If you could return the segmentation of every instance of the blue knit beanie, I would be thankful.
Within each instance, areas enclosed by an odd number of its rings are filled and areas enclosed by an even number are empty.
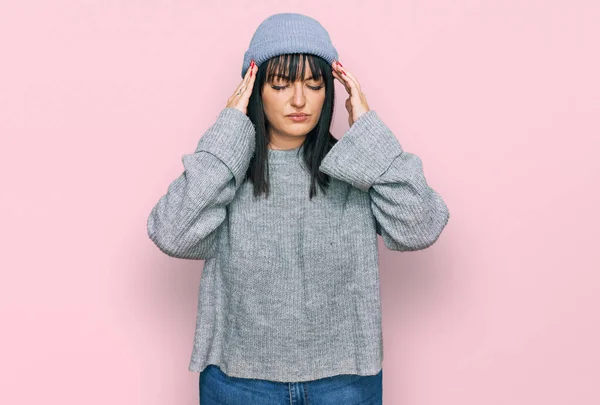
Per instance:
[[[332,43],[328,33],[322,25],[315,19],[298,13],[279,13],[266,18],[258,27],[250,42],[249,49],[245,52],[241,74],[243,78],[253,58],[257,66],[271,58],[282,54],[295,53],[303,53],[316,55],[327,61],[330,65],[338,58],[338,54]]]

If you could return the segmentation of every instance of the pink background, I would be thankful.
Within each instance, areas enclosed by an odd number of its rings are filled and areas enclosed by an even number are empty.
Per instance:
[[[197,1],[11,1],[0,5],[0,174],[1,186],[0,395],[1,404],[197,404],[197,374],[187,371],[191,351],[202,262],[172,259],[160,252],[146,236],[146,221],[149,211],[183,169],[181,155],[192,152],[200,136],[212,124],[239,82],[243,54],[257,25],[271,13],[290,11],[312,15],[327,28],[346,68],[358,78],[369,103],[394,132],[406,150],[421,156],[428,181],[447,201],[452,218],[437,243],[427,250],[411,253],[391,252],[380,242],[384,333],[384,403],[413,405],[598,404],[600,372],[600,257],[598,243],[600,192],[600,108],[599,7],[595,2],[488,0],[303,2],[301,6],[283,6],[281,1],[201,3]],[[347,128],[344,88],[338,83],[334,134],[339,138]]]

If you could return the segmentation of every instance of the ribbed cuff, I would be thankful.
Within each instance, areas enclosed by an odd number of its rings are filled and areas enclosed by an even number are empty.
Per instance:
[[[236,180],[236,186],[239,186],[243,181],[255,148],[255,128],[249,117],[236,108],[230,107],[226,107],[220,113],[216,121],[205,133],[200,139],[195,152],[204,151],[208,152],[219,158],[232,172]]]
[[[387,170],[395,158],[403,152],[401,145],[392,132],[378,116],[374,110],[370,110],[358,118],[349,129],[330,150],[321,163],[319,170],[324,173],[343,181],[347,182],[365,192],[370,188],[377,178]]]

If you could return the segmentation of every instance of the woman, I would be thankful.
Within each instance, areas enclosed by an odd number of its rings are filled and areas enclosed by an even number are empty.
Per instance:
[[[200,404],[381,404],[383,347],[379,287],[377,235],[381,236],[387,249],[409,251],[427,248],[436,241],[449,219],[449,210],[440,196],[426,182],[419,157],[404,151],[392,132],[369,107],[356,77],[339,63],[328,33],[316,20],[300,14],[286,13],[271,15],[258,28],[243,59],[242,80],[213,125],[202,136],[194,153],[182,156],[185,171],[170,186],[148,217],[148,236],[164,252],[173,257],[205,260],[200,286],[195,337],[189,370],[199,372]],[[350,128],[338,142],[330,133],[334,104],[334,78],[343,84],[348,94],[346,106]]]

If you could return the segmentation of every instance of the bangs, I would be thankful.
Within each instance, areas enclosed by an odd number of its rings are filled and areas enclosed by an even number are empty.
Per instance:
[[[299,79],[303,80],[305,76],[307,62],[309,65],[313,80],[318,80],[323,77],[323,63],[318,63],[316,55],[308,54],[295,53],[293,54],[282,54],[269,60],[266,71],[266,81],[271,82],[277,77],[294,82]]]

